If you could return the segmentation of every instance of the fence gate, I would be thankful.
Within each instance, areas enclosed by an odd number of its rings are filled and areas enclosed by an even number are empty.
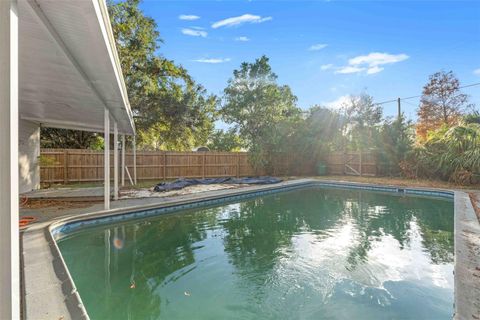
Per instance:
[[[345,154],[344,167],[344,171],[346,175],[354,175],[361,176],[362,174],[362,154],[359,152],[351,152]]]
[[[361,152],[355,152],[349,151],[347,152],[333,152],[328,155],[327,158],[328,169],[330,174],[343,175],[370,176],[376,176],[378,173],[377,164],[378,162],[376,153],[370,151],[359,153]]]

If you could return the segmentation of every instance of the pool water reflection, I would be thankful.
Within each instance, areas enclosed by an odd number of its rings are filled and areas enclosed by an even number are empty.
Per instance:
[[[83,230],[59,241],[59,246],[91,319],[450,319],[453,311],[453,202],[446,200],[376,193],[367,191],[328,189],[314,187],[275,194],[214,208],[200,209],[138,221]]]

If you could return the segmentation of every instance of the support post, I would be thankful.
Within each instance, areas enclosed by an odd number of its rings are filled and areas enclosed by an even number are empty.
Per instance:
[[[104,209],[109,211],[110,207],[110,120],[109,111],[106,107],[104,110]]]
[[[136,137],[134,134],[133,139],[133,167],[134,183],[136,186],[137,182],[137,170],[136,148]]]
[[[18,13],[16,0],[1,0],[0,5],[0,126],[2,132],[0,136],[0,183],[0,307],[0,319],[20,319],[20,280],[19,263],[20,259],[19,248],[19,230],[18,217],[19,213],[18,180],[19,175],[18,162]]]
[[[114,155],[114,200],[118,200],[119,196],[119,177],[118,173],[119,169],[119,164],[118,143],[118,126],[117,121],[114,121],[114,141],[113,145]]]
[[[125,185],[125,152],[126,154],[125,145],[125,136],[123,133],[122,138],[122,144],[121,167],[121,186],[124,187]]]
[[[399,97],[397,100],[397,108],[398,116],[398,120],[400,123],[401,115],[401,100]]]

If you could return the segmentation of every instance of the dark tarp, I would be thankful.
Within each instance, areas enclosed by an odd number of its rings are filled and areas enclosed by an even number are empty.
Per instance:
[[[181,178],[171,182],[163,182],[158,184],[154,187],[154,191],[158,192],[162,192],[174,190],[179,190],[184,188],[188,186],[197,185],[220,184],[273,184],[281,182],[283,180],[273,177],[246,177],[242,178],[217,178],[195,179],[185,179]]]

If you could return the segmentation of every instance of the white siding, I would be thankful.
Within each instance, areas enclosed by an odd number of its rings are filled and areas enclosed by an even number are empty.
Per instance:
[[[19,189],[20,193],[26,192],[40,188],[40,170],[38,162],[38,158],[40,155],[40,128],[38,124],[28,121],[19,119]]]

